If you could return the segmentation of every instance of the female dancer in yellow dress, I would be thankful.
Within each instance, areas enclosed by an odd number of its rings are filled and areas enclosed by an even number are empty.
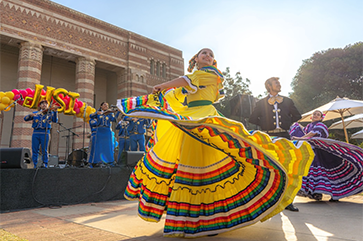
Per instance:
[[[196,64],[197,69],[192,73],[153,87],[153,95],[118,100],[118,108],[127,115],[156,119],[157,123],[151,145],[148,146],[147,152],[134,168],[125,192],[126,199],[139,201],[138,215],[145,220],[158,222],[163,214],[166,213],[164,236],[173,237],[197,237],[216,234],[253,224],[267,219],[282,211],[293,199],[300,188],[302,176],[307,174],[314,155],[309,144],[303,142],[298,146],[283,138],[272,141],[268,135],[258,131],[250,134],[241,123],[221,116],[212,104],[222,97],[223,76],[217,68],[212,50],[204,48],[191,59],[188,71],[192,71]],[[185,98],[187,105],[183,105]]]

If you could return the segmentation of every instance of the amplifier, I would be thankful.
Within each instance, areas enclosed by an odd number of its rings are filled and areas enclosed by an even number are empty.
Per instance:
[[[123,166],[134,167],[140,159],[142,159],[145,154],[145,152],[141,151],[124,151],[122,154],[121,159],[121,163],[117,163],[121,166]]]

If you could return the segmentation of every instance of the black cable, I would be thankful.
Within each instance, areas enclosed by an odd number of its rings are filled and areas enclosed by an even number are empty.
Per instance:
[[[32,186],[32,195],[33,199],[38,203],[42,205],[39,207],[43,207],[47,206],[47,205],[41,202],[35,198],[34,191],[34,187],[35,181],[39,168],[36,168],[35,173],[33,177]]]

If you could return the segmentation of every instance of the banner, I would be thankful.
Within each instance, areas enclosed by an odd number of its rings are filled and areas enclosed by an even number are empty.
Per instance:
[[[89,114],[96,112],[96,109],[77,99],[80,96],[79,93],[68,91],[63,88],[56,88],[48,86],[45,91],[43,88],[45,86],[36,83],[34,90],[30,88],[18,90],[19,89],[14,89],[11,91],[4,92],[0,91],[0,111],[8,111],[15,106],[16,102],[19,105],[32,109],[37,109],[40,102],[45,99],[50,104],[58,107],[57,111],[60,113],[63,113],[67,115],[75,115],[80,118],[87,122],[89,121]]]

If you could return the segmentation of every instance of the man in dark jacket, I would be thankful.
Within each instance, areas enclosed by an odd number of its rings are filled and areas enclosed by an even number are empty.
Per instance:
[[[278,77],[272,77],[267,79],[265,83],[265,87],[269,94],[268,96],[264,98],[257,102],[255,107],[249,119],[250,123],[260,126],[261,130],[267,133],[272,136],[284,137],[289,139],[289,129],[292,124],[300,119],[301,119],[301,115],[290,98],[283,96],[277,94],[281,91],[281,86]],[[291,211],[298,211],[298,208],[294,207],[292,203],[285,208]]]

